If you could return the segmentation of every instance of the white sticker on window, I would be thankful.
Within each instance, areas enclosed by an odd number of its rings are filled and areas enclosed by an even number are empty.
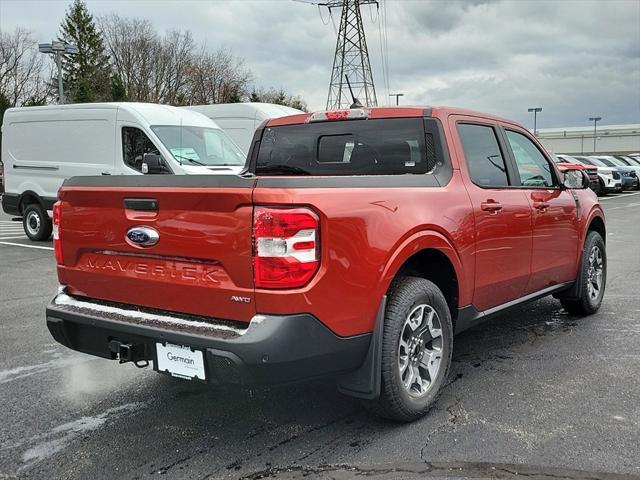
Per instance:
[[[181,148],[171,148],[170,150],[173,155],[178,159],[183,158],[181,159],[194,160],[200,160],[200,159],[197,153],[193,148],[189,147],[183,147]]]

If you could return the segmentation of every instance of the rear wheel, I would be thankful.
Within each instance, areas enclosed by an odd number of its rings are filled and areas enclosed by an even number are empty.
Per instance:
[[[435,402],[446,379],[451,362],[453,343],[453,331],[450,312],[446,301],[442,293],[436,285],[425,279],[413,277],[398,277],[393,283],[389,290],[384,322],[382,349],[382,377],[381,394],[378,399],[365,402],[365,406],[375,414],[398,421],[413,421],[423,416]]]
[[[39,204],[30,204],[23,210],[23,227],[27,237],[33,241],[49,240],[52,232],[52,224],[45,210],[39,205]]]
[[[598,232],[590,231],[587,236],[582,255],[582,261],[578,279],[582,282],[582,286],[579,298],[571,300],[561,299],[561,304],[568,313],[576,315],[589,315],[595,313],[600,307],[605,292],[607,266],[605,245],[604,241]]]

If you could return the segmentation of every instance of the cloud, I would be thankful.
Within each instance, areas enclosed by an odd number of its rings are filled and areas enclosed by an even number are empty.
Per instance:
[[[390,89],[404,93],[403,103],[460,106],[494,113],[530,124],[527,107],[543,106],[539,121],[539,127],[585,125],[588,117],[596,114],[603,117],[603,123],[640,123],[640,2],[633,0],[584,1],[560,0],[440,0],[406,1],[386,0],[390,79]],[[175,28],[191,30],[196,38],[213,48],[226,46],[245,59],[258,86],[284,88],[290,93],[302,95],[314,110],[325,106],[336,36],[327,12],[313,5],[287,0],[233,1],[139,1],[115,2],[100,0],[88,0],[89,9],[97,16],[115,10],[121,15],[147,18],[161,31]],[[3,0],[0,4],[0,26],[5,30],[20,25],[32,28],[41,42],[54,36],[67,5],[66,1],[39,2]],[[374,6],[362,6],[362,12],[379,104],[389,102],[384,85],[381,66],[379,17]],[[334,24],[339,24],[339,13],[334,10]]]

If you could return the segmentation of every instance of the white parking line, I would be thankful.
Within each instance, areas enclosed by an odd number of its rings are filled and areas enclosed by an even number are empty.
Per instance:
[[[615,196],[609,197],[603,197],[599,198],[600,201],[605,200],[610,200],[618,198],[624,198],[640,194],[640,192],[637,192],[633,193],[627,193],[619,194]]]
[[[53,247],[49,247],[32,245],[28,245],[10,242],[0,241],[0,244],[4,245],[21,247],[28,248],[38,249],[49,250],[54,250]]]
[[[25,239],[28,238],[24,235],[20,235],[22,236],[0,236],[0,240],[21,239]]]

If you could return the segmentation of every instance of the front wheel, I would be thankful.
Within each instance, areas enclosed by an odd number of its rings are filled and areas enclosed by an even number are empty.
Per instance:
[[[581,281],[582,287],[578,298],[570,300],[561,299],[561,304],[568,313],[581,316],[593,314],[599,309],[603,299],[606,283],[607,262],[606,259],[606,250],[604,241],[598,232],[590,231],[587,236],[582,254],[581,266],[578,275],[577,281]]]
[[[450,365],[453,346],[453,330],[450,312],[446,300],[438,287],[428,280],[414,277],[398,277],[389,289],[384,321],[382,348],[382,381],[380,398],[365,402],[365,406],[374,413],[385,418],[406,422],[415,420],[425,415],[437,398],[446,379]]]

